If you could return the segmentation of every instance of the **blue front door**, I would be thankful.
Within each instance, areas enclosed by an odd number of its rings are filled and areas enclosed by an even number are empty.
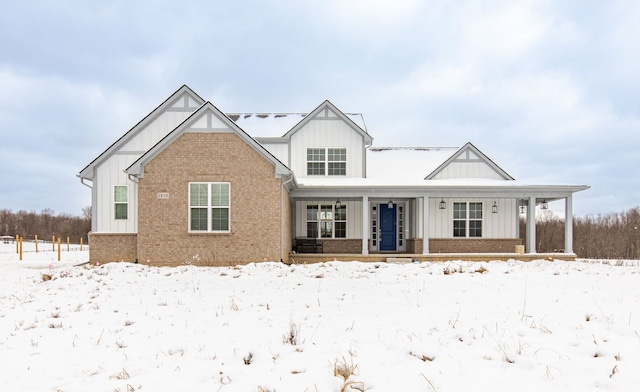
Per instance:
[[[380,236],[379,251],[396,251],[396,206],[394,203],[390,209],[388,204],[380,204]]]

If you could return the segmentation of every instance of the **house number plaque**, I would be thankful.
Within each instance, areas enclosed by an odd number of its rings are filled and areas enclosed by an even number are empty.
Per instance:
[[[161,192],[157,193],[157,199],[169,199],[169,193],[167,192]]]

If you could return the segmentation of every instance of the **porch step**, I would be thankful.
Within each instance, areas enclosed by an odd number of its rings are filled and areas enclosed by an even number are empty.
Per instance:
[[[390,258],[386,258],[386,262],[389,263],[394,263],[398,264],[407,263],[412,263],[413,260],[411,258],[393,257],[388,257]]]

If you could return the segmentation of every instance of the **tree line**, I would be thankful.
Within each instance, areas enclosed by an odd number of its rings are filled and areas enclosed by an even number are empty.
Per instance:
[[[81,237],[84,243],[88,243],[88,234],[91,229],[91,207],[85,207],[82,211],[82,216],[73,216],[69,214],[61,214],[55,215],[53,210],[49,209],[45,209],[38,213],[34,211],[29,212],[22,210],[15,212],[5,209],[0,209],[0,235],[14,237],[18,235],[26,240],[33,240],[37,234],[39,240],[46,240],[50,241],[52,237],[61,238],[65,241],[67,236],[72,243],[79,243]]]
[[[623,259],[640,259],[640,207],[636,207],[624,212],[582,217],[574,217],[573,224],[574,239],[573,244],[573,251],[582,258]],[[91,207],[84,207],[81,216],[74,216],[67,214],[55,215],[52,209],[44,209],[39,213],[22,210],[15,212],[5,209],[0,210],[0,235],[20,236],[26,239],[32,239],[37,235],[39,239],[48,240],[53,236],[63,238],[69,237],[73,243],[79,242],[81,237],[88,244],[88,234],[91,229]],[[564,220],[547,210],[536,219],[536,251],[542,253],[564,252]],[[524,241],[526,237],[526,220],[520,218],[520,238]]]
[[[573,217],[573,252],[582,258],[617,259],[640,259],[640,207],[636,207],[627,211],[602,215],[588,215],[584,217]],[[563,251],[564,245],[564,220],[547,211],[536,219],[536,251],[541,253]],[[526,221],[521,217],[520,222],[520,238],[524,241],[526,234]]]

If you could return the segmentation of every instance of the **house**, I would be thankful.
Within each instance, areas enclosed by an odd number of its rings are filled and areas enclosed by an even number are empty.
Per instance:
[[[323,258],[332,260],[338,255],[347,255],[352,260],[378,260],[401,255],[421,260],[457,255],[507,255],[514,258],[522,243],[519,237],[519,214],[527,211],[526,254],[537,256],[535,245],[535,210],[554,200],[565,200],[565,257],[575,258],[572,249],[572,194],[590,188],[583,185],[547,185],[519,183],[470,142],[459,148],[375,148],[361,114],[344,113],[327,100],[309,113],[224,113],[186,86],[181,87],[77,174],[82,183],[92,188],[92,230],[90,234],[90,258],[93,263],[122,260],[161,265],[224,265],[253,262],[313,260],[314,255],[292,254],[294,238],[309,237],[322,244]]]

